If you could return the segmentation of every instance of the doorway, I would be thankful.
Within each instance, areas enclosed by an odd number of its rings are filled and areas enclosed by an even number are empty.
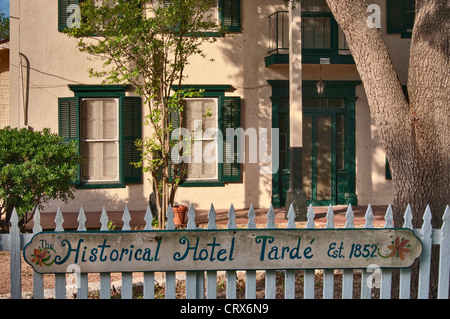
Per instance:
[[[346,90],[339,85],[334,92],[329,90],[333,95],[318,96],[314,94],[308,94],[307,85],[304,85],[303,112],[303,137],[302,160],[302,185],[307,197],[307,203],[317,206],[344,204],[356,205],[355,182],[355,97],[341,94]],[[289,100],[284,93],[281,97],[272,97],[273,125],[279,128],[280,143],[279,152],[279,171],[273,175],[272,182],[272,199],[274,207],[283,207],[286,203],[286,195],[289,188],[290,169],[289,160]],[[285,92],[280,90],[275,92]]]

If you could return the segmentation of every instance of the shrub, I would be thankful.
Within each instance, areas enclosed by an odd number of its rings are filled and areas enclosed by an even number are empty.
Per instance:
[[[62,138],[46,129],[41,132],[34,132],[29,130],[6,127],[0,130],[0,227],[1,231],[8,231],[10,218],[15,207],[19,217],[19,226],[23,229],[28,222],[33,218],[36,208],[42,209],[44,204],[53,199],[60,199],[66,202],[74,197],[73,193],[74,189],[73,181],[77,178],[78,167],[82,159],[78,154],[76,142],[65,143]]]

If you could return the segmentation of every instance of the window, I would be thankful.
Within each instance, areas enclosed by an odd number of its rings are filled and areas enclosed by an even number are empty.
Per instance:
[[[410,38],[412,34],[412,29],[414,24],[415,14],[415,0],[387,0],[387,33],[400,33],[403,38]]]
[[[307,53],[322,52],[337,53],[339,42],[338,26],[332,15],[332,14],[325,0],[306,0],[302,2],[302,42],[303,50]]]
[[[228,32],[241,32],[241,0],[219,0],[216,6],[211,7],[211,8],[205,15],[205,17],[211,16],[214,20],[215,16],[217,20],[217,24],[221,23],[220,24],[223,29]],[[170,5],[171,0],[165,0],[165,5]]]
[[[186,98],[183,113],[183,119],[182,126],[188,130],[190,135],[196,143],[192,144],[190,163],[188,163],[188,174],[186,180],[179,184],[186,187],[193,186],[222,186],[226,183],[233,182],[240,182],[241,173],[241,165],[238,161],[238,157],[239,151],[238,146],[239,130],[235,130],[241,127],[241,101],[239,97],[229,97],[225,96],[225,91],[229,90],[231,86],[225,85],[214,85],[190,86],[186,85],[179,89],[203,89],[203,98]],[[231,141],[227,139],[226,135],[227,129],[233,129],[235,133],[231,146]]]
[[[223,28],[230,32],[241,32],[241,0],[219,0],[219,17]]]
[[[141,97],[125,97],[125,87],[120,85],[103,86],[99,85],[69,85],[70,89],[75,93],[75,97],[59,98],[59,134],[67,141],[73,140],[77,142],[80,153],[84,160],[79,169],[78,179],[74,183],[81,188],[101,188],[124,187],[126,183],[142,183],[142,171],[129,163],[139,161],[140,154],[135,145],[135,140],[141,138]]]
[[[81,150],[81,155],[85,160],[82,165],[81,178],[81,182],[119,182],[119,123],[118,119],[119,115],[119,99],[109,98],[100,99],[96,98],[81,98],[81,134],[80,138]]]
[[[331,44],[332,30],[331,26],[333,19],[332,15],[325,1],[323,0],[307,0],[302,2],[302,29],[303,49],[331,49],[332,43]]]
[[[203,99],[185,99],[184,118],[185,127],[194,139],[194,145],[192,149],[191,161],[187,166],[187,180],[218,180],[218,138],[217,134],[218,124],[218,118],[217,114],[218,108],[218,98],[205,98]]]
[[[69,6],[72,5],[78,5],[79,1],[80,0],[58,0],[58,31],[62,31],[68,27],[67,24],[67,20],[72,13],[73,15],[73,10],[70,10]]]

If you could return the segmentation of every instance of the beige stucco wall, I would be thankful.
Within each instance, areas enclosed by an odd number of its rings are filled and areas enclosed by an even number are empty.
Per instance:
[[[100,80],[88,77],[88,67],[100,67],[100,62],[88,60],[87,56],[78,52],[75,40],[57,31],[57,1],[51,0],[30,1],[26,0],[16,0],[11,2],[11,15],[19,19],[11,19],[11,112],[10,116],[11,126],[23,125],[18,107],[23,102],[20,92],[19,51],[28,59],[30,71],[29,76],[28,125],[36,131],[46,127],[57,133],[58,127],[57,97],[74,96],[67,84],[98,84]],[[206,58],[194,57],[186,73],[188,77],[185,84],[225,84],[233,86],[234,92],[227,92],[227,96],[240,96],[242,100],[242,128],[271,128],[271,89],[266,80],[288,80],[288,65],[265,68],[264,58],[267,53],[268,41],[268,16],[278,10],[286,10],[281,0],[242,1],[242,32],[218,39],[217,43],[205,45]],[[363,88],[359,86],[357,90],[356,129],[357,194],[359,204],[387,203],[391,195],[391,183],[384,179],[384,151],[377,134],[376,126],[371,119]],[[177,202],[191,202],[198,208],[207,210],[212,202],[216,208],[228,208],[232,202],[237,209],[252,205],[256,207],[268,207],[271,201],[272,185],[272,175],[260,175],[260,164],[246,164],[243,168],[243,182],[220,187],[180,188],[176,198]],[[75,200],[61,206],[64,211],[78,211],[81,205],[87,211],[94,210],[99,212],[104,204],[108,210],[122,210],[126,204],[130,210],[144,210],[151,190],[145,175],[144,184],[128,186],[123,189],[77,190]],[[392,58],[402,81],[406,81],[407,51],[408,40],[400,39],[400,35],[387,35],[386,40],[388,47],[401,46],[400,50],[396,49],[391,51]],[[322,69],[322,78],[337,80],[360,80],[354,66],[331,65]],[[318,79],[318,66],[304,65],[303,80]],[[55,211],[60,202],[54,202],[46,211]],[[372,1],[380,3],[384,18],[384,1]],[[381,19],[385,31],[386,18]],[[149,134],[148,129],[144,127],[144,134]]]
[[[0,128],[3,128],[9,125],[9,89],[10,85],[9,58],[9,49],[5,48],[0,49]]]

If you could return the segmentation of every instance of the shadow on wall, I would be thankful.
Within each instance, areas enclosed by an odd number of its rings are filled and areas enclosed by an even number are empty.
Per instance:
[[[228,35],[217,43],[221,50],[223,60],[230,66],[227,70],[234,70],[234,73],[227,73],[228,80],[236,90],[236,94],[241,97],[241,124],[243,129],[254,128],[268,128],[268,144],[271,140],[270,130],[272,126],[271,115],[271,87],[266,81],[275,77],[280,77],[279,73],[273,71],[266,68],[264,58],[267,54],[268,46],[269,26],[267,20],[268,16],[275,11],[285,8],[283,4],[274,6],[263,0],[255,1],[241,1],[242,16],[241,21],[242,32]],[[271,202],[272,192],[272,174],[260,174],[260,169],[263,165],[258,157],[258,163],[249,163],[249,153],[255,146],[249,145],[250,141],[246,137],[245,149],[246,159],[242,166],[242,177],[244,196],[244,206],[248,208],[251,204],[255,207],[267,206],[267,202]],[[271,148],[269,144],[267,154],[271,156]],[[255,13],[250,15],[249,11]]]
[[[358,97],[356,104],[356,189],[358,197],[358,204],[362,205],[366,205],[370,203],[374,205],[390,203],[393,201],[392,185],[392,181],[386,179],[385,153],[383,145],[370,112],[366,95],[363,87],[358,85],[356,93]],[[363,141],[371,141],[368,143]]]

